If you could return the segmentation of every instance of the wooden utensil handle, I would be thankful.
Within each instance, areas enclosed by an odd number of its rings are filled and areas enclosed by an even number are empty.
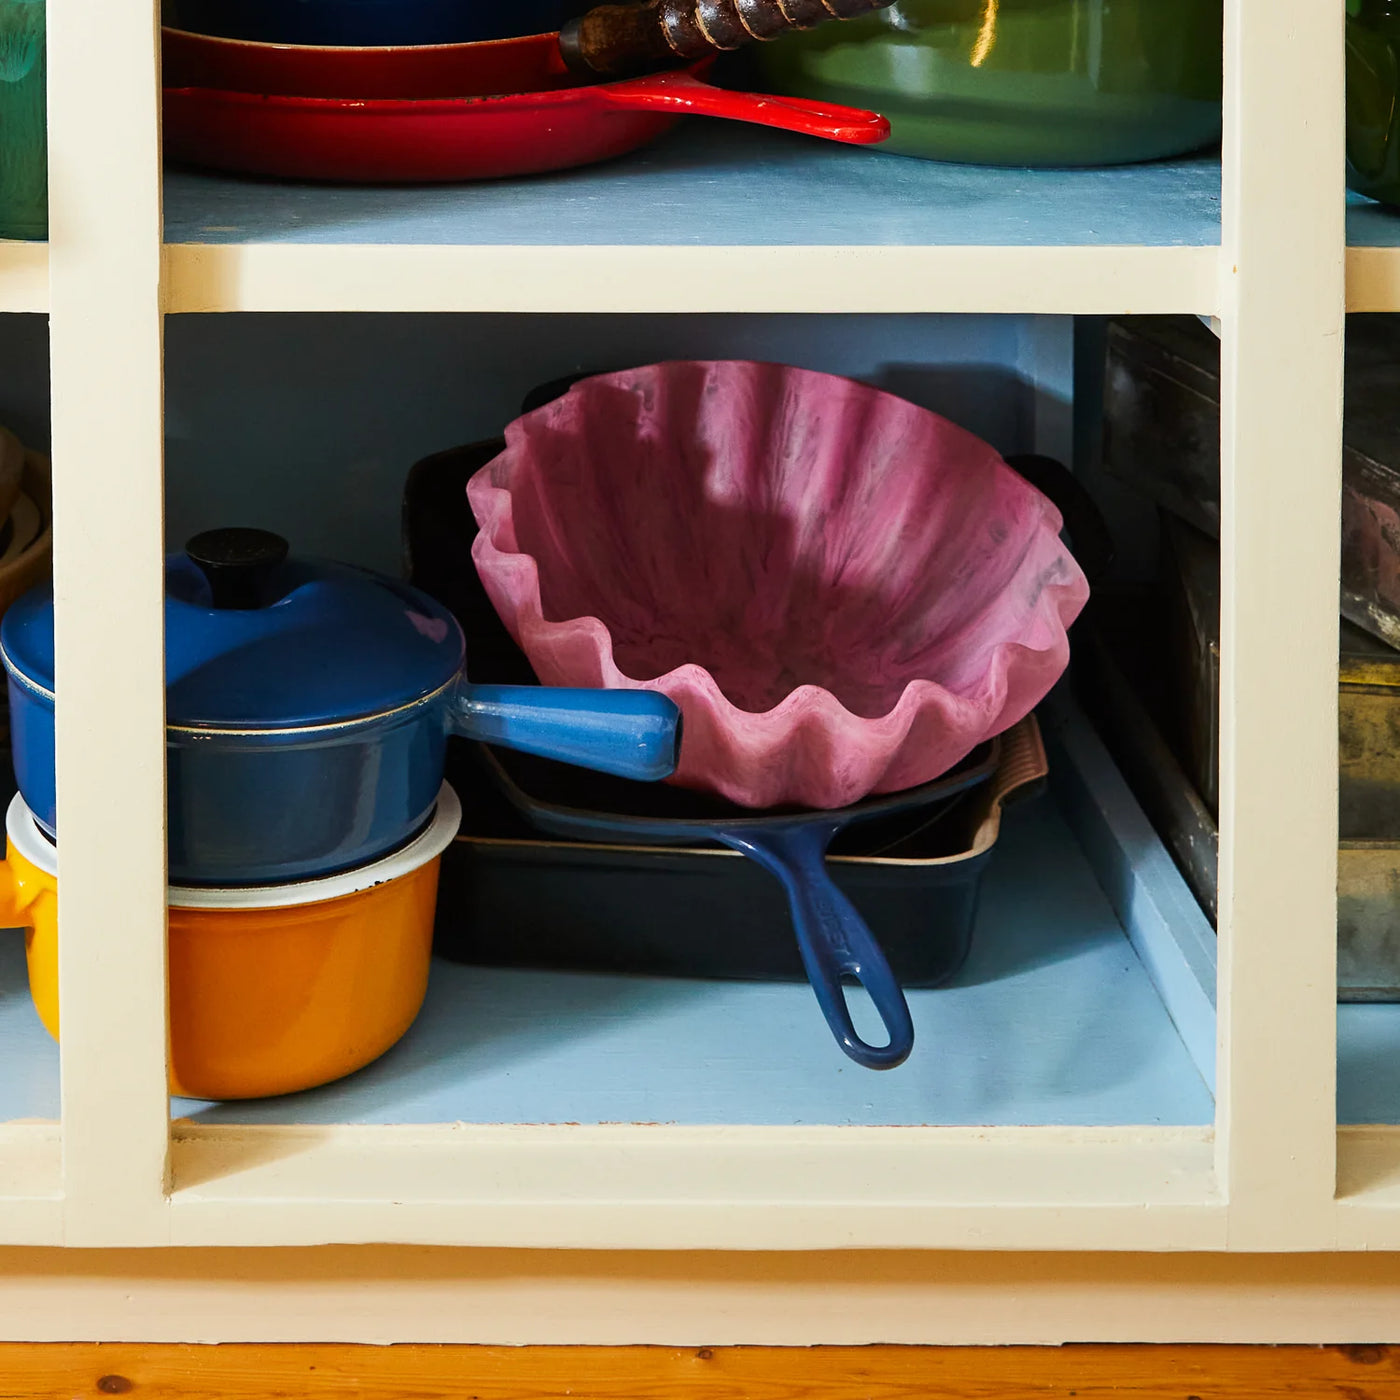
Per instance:
[[[828,21],[854,18],[887,7],[893,0],[651,0],[643,5],[602,5],[566,25],[560,35],[561,51],[570,69],[585,76],[617,78],[636,75],[679,63],[693,62],[753,41],[770,40],[792,30],[806,29]]]

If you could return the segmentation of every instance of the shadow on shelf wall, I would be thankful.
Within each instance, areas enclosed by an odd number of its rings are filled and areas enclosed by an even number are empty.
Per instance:
[[[1073,330],[1065,318],[892,316],[382,316],[242,315],[172,317],[167,328],[167,539],[173,549],[199,530],[235,523],[271,528],[295,541],[297,548],[397,573],[401,566],[400,506],[405,478],[412,463],[433,452],[499,434],[531,387],[572,372],[680,358],[739,358],[786,362],[863,379],[943,414],[1006,453],[1037,450],[1067,457]]]
[[[36,314],[0,314],[0,422],[32,449],[48,452],[50,443],[50,398],[48,317]]]

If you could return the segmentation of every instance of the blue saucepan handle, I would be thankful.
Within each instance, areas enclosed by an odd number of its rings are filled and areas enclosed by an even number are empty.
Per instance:
[[[906,999],[881,950],[858,911],[832,881],[824,860],[829,844],[843,823],[803,820],[744,829],[715,828],[714,837],[761,864],[781,881],[787,894],[800,952],[813,989],[831,1031],[846,1054],[864,1067],[879,1070],[899,1067],[913,1051],[914,1030]],[[885,1027],[890,1042],[884,1047],[871,1046],[860,1037],[851,1021],[841,977],[852,976],[866,989]]]
[[[666,695],[646,690],[596,689],[461,684],[457,687],[449,710],[453,732],[468,738],[639,781],[657,781],[670,776],[676,768],[681,736],[680,709]]]

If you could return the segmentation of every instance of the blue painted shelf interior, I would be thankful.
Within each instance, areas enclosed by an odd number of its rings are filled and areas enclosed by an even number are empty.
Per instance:
[[[221,1123],[646,1122],[757,1124],[1206,1124],[1214,1120],[1214,1101],[1053,797],[1011,811],[988,876],[971,959],[951,987],[910,994],[918,1038],[914,1056],[902,1069],[880,1074],[857,1068],[836,1050],[806,985],[749,984],[479,969],[436,963],[424,1014],[403,1042],[372,1067],[334,1086],[281,1100],[218,1106],[175,1100],[174,1116]]]
[[[1342,1124],[1400,1124],[1400,1004],[1351,1004],[1338,1006],[1338,1121]]]
[[[34,1009],[28,992],[24,933],[19,930],[0,930],[0,1066],[0,1121],[60,1119],[60,1083],[58,1047],[45,1030]]]
[[[802,245],[1211,246],[1220,244],[1220,163],[1214,155],[1112,169],[1041,171],[951,165],[844,147],[801,136],[698,120],[652,147],[612,163],[535,178],[443,186],[353,187],[278,182],[171,169],[164,188],[167,243],[247,243],[489,245]]]
[[[1400,247],[1400,209],[1380,204],[1354,192],[1349,192],[1347,198],[1347,236],[1349,245],[1355,247],[1376,247],[1393,248]]]

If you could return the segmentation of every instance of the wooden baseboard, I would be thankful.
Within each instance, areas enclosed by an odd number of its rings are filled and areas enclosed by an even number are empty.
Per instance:
[[[1119,1400],[1265,1400],[1275,1395],[1293,1400],[1385,1400],[1400,1396],[1400,1351],[1381,1346],[1310,1348],[1071,1346],[1060,1348],[831,1348],[799,1349],[537,1348],[284,1346],[156,1347],[109,1345],[0,1346],[0,1395],[39,1400],[73,1400],[130,1394],[133,1400],[286,1400],[290,1397],[354,1397],[359,1400],[642,1400],[684,1395],[689,1400],[785,1400],[819,1396],[833,1400],[1027,1400],[1084,1400],[1111,1395]]]

